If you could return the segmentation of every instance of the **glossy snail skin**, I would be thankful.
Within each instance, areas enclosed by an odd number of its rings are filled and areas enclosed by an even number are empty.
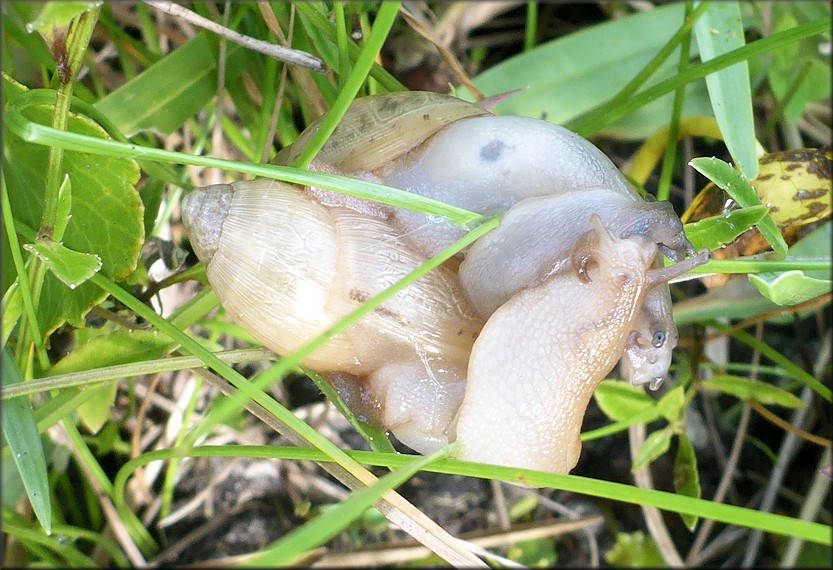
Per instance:
[[[485,214],[505,213],[500,226],[467,249],[458,261],[435,270],[309,356],[303,364],[329,376],[352,404],[418,452],[427,453],[457,439],[466,459],[567,473],[576,463],[580,449],[578,438],[585,409],[596,386],[621,359],[620,370],[632,383],[658,385],[667,373],[677,338],[667,281],[708,260],[708,254],[695,255],[669,203],[644,201],[596,146],[564,129],[536,119],[493,116],[478,107],[444,95],[403,93],[357,99],[310,168],[380,182]],[[182,214],[197,256],[205,263],[208,279],[230,317],[276,354],[286,354],[310,341],[364,301],[385,289],[462,235],[462,230],[445,220],[312,188],[303,189],[267,179],[197,189],[183,200]],[[275,159],[278,164],[291,164],[317,127],[315,123]],[[663,254],[679,263],[663,270]]]
[[[457,440],[462,446],[461,458],[473,461],[565,473],[572,469],[578,461],[581,446],[579,438],[584,412],[596,387],[614,366],[625,347],[646,294],[660,282],[651,273],[658,246],[641,236],[625,239],[616,238],[593,214],[591,229],[579,245],[587,265],[586,272],[563,271],[537,286],[520,291],[493,313],[474,345],[468,371],[468,384],[456,427]]]

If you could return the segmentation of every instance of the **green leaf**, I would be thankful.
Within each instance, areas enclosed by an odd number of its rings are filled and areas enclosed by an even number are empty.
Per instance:
[[[696,222],[685,225],[685,234],[697,251],[707,248],[711,251],[719,248],[723,245],[731,242],[748,229],[760,221],[770,210],[762,204],[757,206],[753,206],[729,211],[724,215],[713,216]]]
[[[606,380],[601,382],[594,393],[594,397],[598,406],[607,417],[616,422],[626,421],[637,414],[655,405],[654,401],[643,389],[632,386],[629,382],[613,380]]]
[[[640,530],[633,533],[619,533],[616,538],[616,543],[613,548],[604,554],[605,561],[612,566],[618,568],[625,568],[666,567],[667,565],[654,541]]]
[[[778,47],[772,51],[770,64],[768,68],[768,82],[774,95],[779,101],[783,100],[801,74],[805,73],[803,80],[796,88],[783,111],[784,118],[790,122],[794,122],[803,114],[807,104],[823,100],[829,97],[831,92],[831,66],[829,56],[825,56],[818,50],[818,41],[807,39],[797,43]],[[794,27],[808,20],[792,3],[783,3],[773,10],[773,33],[777,33]],[[805,70],[797,62],[809,68]],[[810,16],[821,17],[823,13]]]
[[[674,434],[670,427],[665,428],[654,432],[647,437],[645,442],[638,451],[632,465],[632,473],[646,466],[667,452],[670,446],[670,441]]]
[[[74,251],[54,242],[39,242],[35,244],[25,244],[23,247],[44,261],[53,274],[72,290],[85,282],[101,269],[102,265],[101,259],[97,255]]]
[[[80,2],[51,1],[45,3],[35,20],[27,23],[26,28],[29,33],[36,31],[40,33],[48,45],[52,44],[58,36],[66,36],[71,21],[85,12],[101,5],[102,1]]]
[[[678,435],[678,447],[675,460],[674,473],[674,483],[675,489],[679,494],[699,499],[701,496],[701,489],[699,481],[699,475],[696,456],[693,446],[684,432]],[[681,517],[689,530],[693,531],[698,521],[698,517],[690,514],[681,513]]]
[[[94,338],[88,342],[78,345],[73,351],[50,368],[45,375],[52,376],[85,370],[91,370],[102,367],[143,361],[158,358],[175,348],[176,344],[168,338],[153,331],[137,330],[118,330]]]
[[[58,202],[56,214],[55,228],[53,234],[53,240],[60,243],[66,230],[66,227],[71,217],[72,194],[71,189],[71,181],[68,174],[66,174],[58,192]]]
[[[657,404],[657,409],[660,415],[672,424],[678,419],[686,404],[685,397],[685,392],[682,386],[677,386],[663,396]]]
[[[95,254],[102,260],[101,273],[119,282],[130,275],[136,267],[144,240],[143,223],[143,208],[135,187],[141,173],[133,159],[107,157],[84,152],[65,151],[61,167],[72,183],[71,192],[63,198],[72,204],[61,245],[73,251]],[[5,128],[3,141],[5,157],[4,164],[10,202],[16,230],[31,242],[41,222],[49,148],[43,145],[27,143]],[[104,299],[106,294],[88,282],[70,290],[51,273],[45,277],[37,315],[43,334],[47,335],[65,322],[82,325],[84,316],[90,308]],[[86,117],[70,113],[68,120],[68,130],[100,139],[110,139],[104,130]],[[54,105],[33,105],[24,108],[23,115],[38,123],[51,124]],[[21,92],[21,88],[4,79],[5,94],[8,101],[41,95],[45,92]]]
[[[46,533],[51,535],[51,504],[47,468],[41,438],[38,431],[30,401],[25,395],[2,401],[2,420],[3,432],[25,488],[33,510]],[[13,359],[8,346],[3,347],[2,379],[5,384],[15,384],[23,381],[19,370]]]
[[[780,273],[770,272],[748,275],[748,279],[764,297],[781,306],[789,306],[796,305],[830,292],[833,288],[833,283],[829,277],[829,273],[822,271],[803,271],[795,270]],[[831,243],[833,223],[827,222],[791,247],[786,259],[817,258],[825,258],[830,259],[833,254]]]
[[[87,429],[93,434],[97,434],[105,424],[112,416],[112,409],[118,389],[118,383],[114,382],[110,382],[99,386],[87,389],[95,395],[78,407],[78,413],[79,417]]]
[[[742,400],[754,401],[766,405],[772,404],[790,408],[804,408],[803,402],[796,396],[771,384],[743,377],[728,375],[717,375],[711,379],[701,384],[701,388],[709,391],[726,393]]]
[[[831,288],[831,279],[817,279],[809,277],[802,271],[795,270],[775,274],[769,273],[758,275],[752,274],[748,275],[749,280],[758,290],[762,295],[777,304],[783,306],[793,306],[830,292]]]
[[[195,115],[216,95],[217,79],[218,49],[207,32],[201,32],[192,39],[93,105],[107,116],[125,136],[130,137],[139,132],[147,130],[157,130],[165,134],[170,134]],[[226,82],[234,81],[245,68],[239,64],[243,49],[233,43],[227,43]]]
[[[16,281],[5,291],[2,302],[2,327],[0,331],[2,335],[0,345],[5,345],[14,329],[23,312],[24,308],[22,293],[19,287],[19,282]]]
[[[755,179],[758,169],[751,88],[747,61],[743,61],[710,74],[705,78],[715,117],[719,125],[729,152],[747,179]],[[744,46],[744,32],[739,2],[711,2],[703,16],[694,24],[694,32],[700,52],[701,61],[705,62]]]
[[[519,88],[523,90],[496,105],[494,110],[498,113],[543,118],[557,124],[563,124],[605,103],[632,79],[669,40],[683,23],[684,8],[682,4],[673,4],[602,23],[545,43],[495,65],[474,78],[475,85],[489,96]],[[607,135],[627,138],[644,138],[668,122],[674,96],[670,93],[616,124],[605,127],[603,132]],[[687,85],[683,116],[706,115],[711,111],[703,81]],[[674,74],[678,57],[673,54],[655,73],[646,85],[653,84]],[[459,89],[460,96],[471,97],[464,89]]]
[[[761,200],[745,176],[723,161],[714,157],[708,158],[703,157],[690,160],[689,164],[699,172],[711,180],[718,186],[725,191],[743,208],[761,205]],[[785,256],[787,252],[787,245],[769,213],[768,214],[757,223],[757,228],[778,254]]]

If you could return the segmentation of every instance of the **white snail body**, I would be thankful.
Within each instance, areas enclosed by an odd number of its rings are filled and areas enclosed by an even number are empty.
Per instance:
[[[457,271],[441,266],[310,356],[304,364],[334,378],[356,402],[404,443],[424,454],[458,438],[466,459],[564,472],[576,465],[580,424],[592,391],[622,357],[622,373],[634,383],[658,383],[667,372],[677,335],[671,316],[667,280],[705,261],[702,255],[680,261],[693,251],[670,204],[643,201],[604,155],[589,142],[553,124],[516,117],[494,117],[473,105],[435,94],[396,94],[358,100],[310,167],[376,181],[485,214],[506,212],[500,227],[469,247]],[[463,234],[449,221],[314,189],[302,189],[271,181],[259,180],[196,190],[183,202],[183,217],[198,256],[206,265],[208,278],[229,315],[271,350],[283,355],[306,343],[362,302],[399,279]],[[316,124],[275,159],[290,165]],[[682,262],[665,271],[658,251]]]
[[[565,473],[574,467],[579,457],[581,420],[595,388],[613,367],[624,349],[640,306],[651,286],[648,275],[657,251],[657,246],[640,236],[630,239],[618,239],[605,229],[594,214],[594,227],[589,234],[594,244],[584,246],[589,265],[584,279],[575,271],[560,272],[534,287],[521,290],[494,312],[475,343],[469,365],[466,394],[459,415],[455,433],[462,447],[461,459]]]

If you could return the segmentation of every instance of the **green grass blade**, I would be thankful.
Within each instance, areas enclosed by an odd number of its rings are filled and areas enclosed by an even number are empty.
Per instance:
[[[740,169],[749,180],[756,178],[758,171],[754,120],[748,63],[743,61],[708,75],[705,79],[714,113],[728,150]],[[739,2],[711,2],[702,18],[694,25],[694,33],[698,44],[701,60],[705,62],[744,46],[744,32]]]
[[[830,546],[833,542],[830,525],[801,520],[778,514],[757,511],[753,509],[723,504],[669,492],[640,488],[630,485],[578,476],[547,473],[525,469],[504,467],[443,459],[425,465],[424,471],[504,481],[561,490],[626,503],[651,506],[671,512],[688,514],[736,526],[758,529],[777,535],[798,537],[808,541]],[[277,458],[293,460],[329,461],[325,454],[313,449],[296,447],[235,445],[231,446],[207,446],[190,449],[171,449],[151,451],[126,463],[115,477],[114,486],[117,497],[123,494],[129,476],[138,468],[151,462],[177,457],[238,457]],[[362,451],[352,451],[347,454],[362,464],[396,469],[410,464],[416,456],[401,454],[384,454]]]
[[[379,54],[398,13],[400,2],[386,2],[380,6],[371,31],[355,62],[353,67],[332,107],[313,136],[296,161],[294,166],[301,168],[307,167],[338,125],[361,87],[365,82],[375,60]]]
[[[376,502],[385,492],[395,489],[430,464],[448,456],[455,447],[454,443],[430,455],[419,458],[395,470],[383,477],[374,485],[355,492],[346,500],[341,502],[330,510],[300,527],[267,548],[262,556],[257,556],[247,562],[259,566],[279,566],[291,564],[302,554],[319,546],[337,534]]]
[[[29,399],[25,395],[2,402],[2,422],[3,432],[21,477],[32,508],[45,532],[51,535],[52,523],[52,513],[47,468],[42,443]],[[3,349],[2,376],[3,384],[16,384],[24,381],[7,345]]]
[[[625,103],[603,115],[595,116],[581,125],[577,132],[584,136],[588,136],[645,105],[682,86],[732,65],[769,52],[781,46],[792,44],[806,38],[821,34],[830,29],[831,17],[827,17],[782,31],[716,57],[706,62],[690,67],[685,71],[648,88],[640,92]]]
[[[109,156],[126,157],[151,161],[208,167],[280,180],[305,186],[314,186],[428,214],[443,217],[462,226],[469,226],[479,223],[484,219],[482,215],[399,189],[336,175],[308,171],[296,168],[238,162],[163,150],[66,132],[32,122],[21,114],[20,109],[30,105],[40,104],[50,100],[49,92],[33,90],[22,95],[7,107],[5,117],[6,123],[12,131],[26,141],[49,146]]]

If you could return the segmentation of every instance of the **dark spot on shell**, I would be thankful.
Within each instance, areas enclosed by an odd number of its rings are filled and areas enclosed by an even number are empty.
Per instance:
[[[816,190],[800,190],[794,195],[792,199],[797,201],[804,200],[808,200],[818,198],[826,195],[828,192],[824,189],[818,189]]]
[[[808,173],[816,176],[821,179],[828,180],[833,178],[833,162],[830,158],[830,151],[829,147],[819,150],[813,160],[809,164],[807,168]]]
[[[758,176],[756,180],[760,182],[761,181],[763,181],[768,180],[774,176],[775,175],[771,173],[763,175],[759,176]]]
[[[404,326],[406,323],[402,316],[382,306],[374,308],[374,312],[391,319]],[[371,295],[368,293],[357,288],[354,288],[349,291],[348,296],[351,300],[362,303],[370,299]]]
[[[788,171],[799,169],[802,167],[802,163],[790,163],[785,166],[785,170]]]
[[[483,162],[496,162],[501,156],[506,145],[500,140],[493,140],[480,149],[480,157]]]
[[[423,120],[425,121],[429,121],[431,117],[429,113],[424,113],[422,117]]]
[[[362,303],[366,301],[370,298],[369,294],[357,288],[354,288],[350,290],[348,295],[350,299],[357,302]]]

